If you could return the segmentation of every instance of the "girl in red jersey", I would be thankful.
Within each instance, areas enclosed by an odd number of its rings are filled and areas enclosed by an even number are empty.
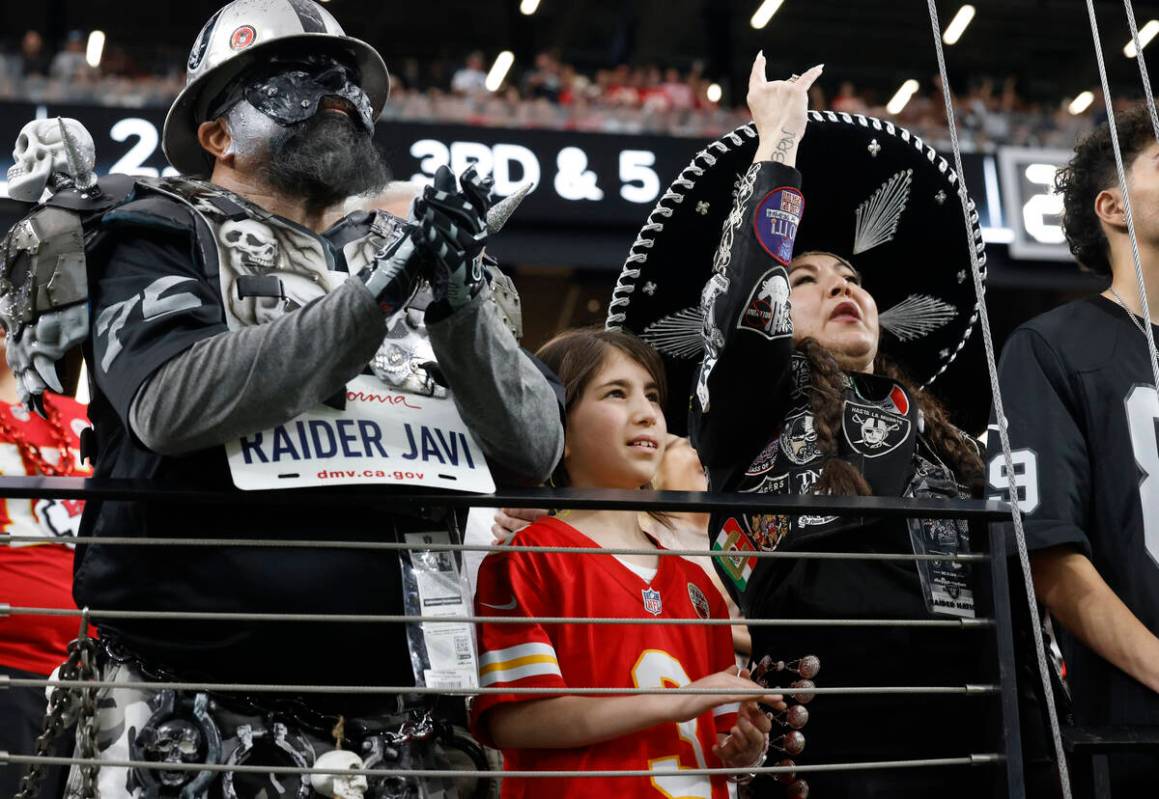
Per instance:
[[[742,690],[760,688],[735,667],[729,627],[694,624],[701,619],[729,617],[723,601],[703,570],[679,557],[504,552],[490,554],[481,565],[475,602],[479,616],[684,619],[694,622],[685,625],[527,624],[481,624],[480,629],[480,687],[545,687],[559,689],[559,695],[489,694],[477,697],[472,706],[472,724],[479,738],[503,751],[506,770],[652,771],[651,777],[589,777],[570,779],[506,778],[501,791],[504,797],[542,796],[693,797],[721,799],[729,795],[726,777],[682,774],[688,769],[754,767],[763,762],[771,724],[750,695],[680,695],[572,696],[567,689],[594,687],[631,688],[692,687]],[[637,489],[650,483],[660,462],[666,437],[663,372],[659,359],[648,345],[624,333],[583,329],[561,334],[536,354],[560,376],[566,391],[567,429],[564,455],[555,482],[579,488]],[[543,518],[518,533],[514,545],[661,549],[643,530],[634,511],[583,510],[558,518]],[[761,698],[781,708],[779,695]]]

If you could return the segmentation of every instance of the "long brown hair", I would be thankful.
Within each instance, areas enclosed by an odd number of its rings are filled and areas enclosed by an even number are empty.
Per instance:
[[[600,368],[611,351],[618,350],[645,369],[656,385],[661,407],[665,405],[667,394],[664,367],[659,355],[649,344],[631,334],[594,327],[587,327],[565,331],[552,338],[537,351],[536,356],[559,377],[565,391],[565,412],[570,412]],[[562,460],[552,475],[552,483],[558,487],[570,484]]]
[[[813,490],[820,494],[869,496],[872,492],[864,477],[852,464],[838,457],[838,436],[842,427],[844,394],[844,375],[834,356],[814,339],[805,338],[795,344],[796,349],[808,359],[810,374],[810,409],[813,415],[818,449],[829,457]],[[874,361],[874,372],[897,382],[916,401],[925,421],[924,437],[934,451],[954,473],[960,485],[969,486],[983,473],[983,462],[978,452],[966,439],[966,435],[951,424],[946,409],[933,395],[916,389],[900,367],[879,352]]]

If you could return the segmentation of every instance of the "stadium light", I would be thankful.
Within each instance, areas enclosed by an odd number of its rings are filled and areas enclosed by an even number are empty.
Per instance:
[[[706,90],[706,97],[709,102],[714,103],[720,102],[723,93],[722,88],[719,83],[711,83]]]
[[[485,88],[491,92],[496,92],[502,85],[510,69],[514,62],[514,55],[511,51],[505,50],[498,54],[485,80]]]
[[[529,16],[534,14],[537,10],[541,0],[521,0],[520,6],[520,10],[523,15]]]
[[[1068,106],[1068,111],[1073,115],[1079,115],[1088,109],[1093,102],[1094,96],[1091,91],[1083,91],[1072,100]]]
[[[89,66],[93,68],[97,68],[101,61],[106,38],[105,32],[98,30],[93,30],[88,37],[86,49],[86,61]]]
[[[902,111],[909,101],[919,88],[919,83],[913,79],[907,79],[899,88],[887,105],[886,110],[892,115],[897,115]]]
[[[764,0],[754,13],[750,21],[752,28],[757,29],[763,29],[783,4],[784,0]]]
[[[975,15],[975,8],[971,5],[967,4],[962,6],[953,18],[947,27],[943,36],[943,40],[946,45],[953,45],[957,43],[974,17]]]
[[[1140,46],[1144,49],[1150,41],[1159,33],[1159,20],[1152,19],[1145,24],[1142,28],[1138,30],[1138,35]],[[1135,58],[1137,54],[1135,48],[1134,39],[1128,41],[1123,50],[1125,56],[1129,58]]]

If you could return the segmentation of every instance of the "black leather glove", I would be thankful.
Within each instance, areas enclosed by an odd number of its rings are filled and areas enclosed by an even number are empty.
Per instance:
[[[374,265],[362,270],[359,275],[369,289],[385,315],[390,316],[404,309],[416,292],[420,282],[421,259],[417,244],[420,232],[417,227],[409,226],[406,233],[377,254]]]
[[[431,285],[435,304],[445,304],[451,312],[467,304],[479,291],[485,282],[481,255],[487,238],[486,214],[492,203],[491,191],[493,186],[491,178],[480,178],[475,167],[465,170],[457,183],[452,171],[442,166],[435,175],[433,185],[426,188],[415,204],[415,214],[419,231],[419,248],[428,256],[423,259],[425,276]]]

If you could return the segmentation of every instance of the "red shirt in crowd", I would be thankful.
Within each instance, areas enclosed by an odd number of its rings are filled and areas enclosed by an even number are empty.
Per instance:
[[[0,603],[25,607],[76,608],[72,599],[73,543],[80,521],[84,501],[52,499],[0,499],[0,535],[36,536],[43,541],[0,546]],[[67,644],[78,634],[77,618],[16,615],[0,618],[0,666],[48,676],[65,658]],[[60,451],[52,424],[19,404],[0,403],[0,428],[9,428],[38,450],[45,461],[54,465],[60,460]],[[80,463],[80,431],[89,426],[85,406],[70,398],[53,395],[45,399],[59,414],[59,428],[66,438],[77,474],[89,473]],[[6,476],[37,475],[41,471],[6,434],[0,433],[0,473]]]

